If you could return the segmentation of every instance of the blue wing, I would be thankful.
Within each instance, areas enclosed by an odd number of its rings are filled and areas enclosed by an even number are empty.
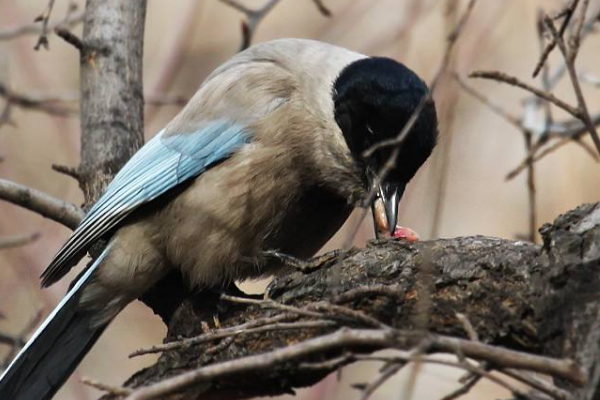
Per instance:
[[[92,208],[56,255],[42,275],[42,286],[49,286],[67,273],[79,260],[93,243],[113,228],[139,206],[149,202],[182,183],[199,175],[217,162],[226,158],[250,140],[250,136],[242,127],[222,121],[208,123],[196,132],[164,136],[164,131],[158,134],[138,151],[125,165],[109,185],[104,193]]]

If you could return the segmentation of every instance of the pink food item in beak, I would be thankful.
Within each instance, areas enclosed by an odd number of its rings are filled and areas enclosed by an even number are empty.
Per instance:
[[[418,233],[409,228],[403,227],[398,225],[397,224],[394,232],[392,236],[392,238],[400,240],[404,240],[411,243],[415,242],[420,240],[420,237]]]
[[[411,229],[397,225],[394,230],[394,233],[390,235],[388,227],[388,222],[386,217],[385,210],[382,200],[379,198],[375,200],[373,207],[373,218],[376,231],[377,237],[382,239],[391,238],[406,241],[412,243],[420,240],[420,235]]]

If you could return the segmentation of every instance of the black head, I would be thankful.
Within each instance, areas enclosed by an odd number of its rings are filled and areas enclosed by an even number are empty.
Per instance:
[[[359,60],[349,65],[340,73],[333,86],[334,115],[349,148],[364,174],[365,184],[370,186],[372,177],[382,168],[389,158],[393,148],[389,147],[378,150],[369,158],[364,157],[365,151],[377,143],[397,137],[422,100],[429,93],[426,84],[412,71],[402,64],[387,58],[374,57]],[[387,176],[380,191],[382,199],[386,204],[390,229],[395,227],[398,202],[406,185],[429,156],[434,148],[437,137],[437,119],[434,101],[427,101],[416,122],[401,145],[395,166]]]

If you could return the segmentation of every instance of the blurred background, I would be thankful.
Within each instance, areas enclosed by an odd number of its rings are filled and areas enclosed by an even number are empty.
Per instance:
[[[434,95],[440,119],[440,142],[431,159],[411,183],[401,204],[401,224],[419,232],[424,239],[478,234],[518,239],[529,235],[530,208],[525,172],[506,182],[505,177],[526,155],[522,133],[464,91],[448,73]],[[447,35],[454,25],[466,0],[323,0],[333,15],[328,18],[319,13],[312,0],[281,0],[262,22],[254,38],[254,43],[282,37],[310,38],[337,44],[362,53],[392,57],[404,63],[430,83],[443,57]],[[241,43],[240,23],[244,15],[217,0],[148,1],[144,70],[145,92],[148,97],[190,96],[214,68],[235,54]],[[465,78],[474,69],[497,69],[539,86],[540,81],[529,79],[540,53],[536,24],[539,8],[551,13],[564,4],[563,0],[479,0],[458,42],[448,69]],[[0,201],[0,238],[39,233],[40,239],[26,246],[0,251],[0,332],[18,335],[38,314],[46,316],[66,291],[69,278],[44,291],[39,289],[38,276],[68,235],[70,230],[18,207]],[[11,124],[0,127],[0,177],[24,184],[79,205],[83,200],[75,180],[51,170],[51,164],[78,165],[80,127],[77,116],[59,117],[11,107]],[[131,351],[161,342],[166,332],[162,323],[142,303],[134,303],[121,313],[58,395],[58,400],[95,399],[100,393],[79,383],[83,376],[118,386],[132,373],[153,361],[153,357],[126,358]],[[0,82],[16,93],[74,99],[78,97],[79,57],[75,49],[55,36],[50,37],[50,50],[32,50],[39,36],[34,34],[0,41]],[[535,164],[537,225],[551,221],[559,214],[582,203],[600,200],[599,164],[580,146],[570,143]],[[360,395],[350,384],[370,381],[378,365],[360,364],[345,369],[340,378],[331,376],[316,386],[299,392],[297,399],[353,399]],[[418,378],[414,399],[438,399],[460,385],[456,382],[464,371],[426,366]],[[47,0],[0,0],[0,33],[29,23],[47,7]],[[517,88],[481,80],[468,80],[468,84],[513,114],[522,115],[527,94]],[[181,105],[146,106],[146,138],[151,137],[177,113]],[[577,63],[583,72],[600,75],[599,38],[593,34],[585,40]],[[402,399],[407,379],[405,373],[387,383],[372,399]],[[510,396],[492,383],[483,382],[464,398],[483,400]],[[600,112],[600,93],[595,85],[583,85],[591,112]],[[561,81],[554,93],[574,105],[576,100],[568,80]],[[359,247],[372,237],[372,224],[366,219],[354,241]],[[60,21],[66,15],[69,1],[58,0],[50,21]],[[349,235],[346,227],[328,244],[327,249],[339,247]],[[266,0],[240,0],[251,9],[261,7]],[[552,66],[561,64],[557,50],[549,59]],[[599,12],[599,0],[593,0],[589,15]],[[244,288],[259,293],[264,281]],[[557,121],[568,117],[553,108],[553,116]],[[542,124],[543,116],[531,121],[535,127]],[[76,110],[76,100],[66,104]],[[81,25],[72,29],[80,35]],[[75,2],[81,12],[84,3]],[[0,356],[9,350],[0,347]]]

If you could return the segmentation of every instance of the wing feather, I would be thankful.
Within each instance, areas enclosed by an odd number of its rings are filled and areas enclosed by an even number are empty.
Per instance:
[[[113,228],[139,206],[149,202],[182,183],[197,176],[217,162],[226,158],[249,141],[249,136],[243,127],[222,121],[214,121],[206,124],[196,132],[166,136],[162,131],[140,149],[120,171],[68,240],[55,256],[42,275],[42,286],[48,286],[60,279],[74,266],[93,243]]]

